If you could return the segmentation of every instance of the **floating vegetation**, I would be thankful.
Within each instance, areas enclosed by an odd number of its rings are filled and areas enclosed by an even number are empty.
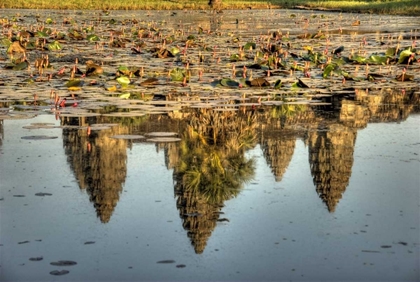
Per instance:
[[[223,20],[221,16],[197,11],[189,12],[188,17],[200,23],[196,28],[188,24],[188,29],[182,25],[182,21],[169,19],[165,13],[157,11],[154,16],[155,20],[136,20],[122,16],[103,21],[101,13],[92,15],[87,25],[83,14],[73,17],[68,10],[54,17],[37,18],[25,17],[25,21],[15,20],[12,29],[0,36],[0,48],[3,52],[0,68],[4,69],[0,81],[3,86],[0,90],[1,105],[0,118],[16,118],[24,112],[38,113],[45,112],[68,118],[102,116],[136,118],[142,116],[181,112],[188,108],[215,108],[219,111],[236,111],[216,106],[230,103],[235,104],[238,99],[244,99],[240,106],[249,107],[279,105],[286,96],[304,98],[308,104],[317,94],[325,95],[314,106],[321,106],[335,96],[343,96],[339,91],[344,89],[354,97],[357,89],[416,88],[420,84],[419,71],[420,52],[415,41],[420,35],[416,21],[389,18],[386,27],[382,23],[383,19],[360,15],[356,17],[351,15],[311,13],[311,20],[299,20],[308,14],[304,11],[285,12],[281,10],[262,10],[251,13],[256,22],[264,20],[264,25],[237,25],[241,21],[237,18]],[[5,13],[2,19],[5,24],[17,16]],[[66,20],[59,17],[71,18],[72,25],[62,23]],[[215,20],[221,24],[216,28],[210,24]],[[273,22],[282,29],[270,27]],[[36,32],[30,31],[32,27],[36,28]]]

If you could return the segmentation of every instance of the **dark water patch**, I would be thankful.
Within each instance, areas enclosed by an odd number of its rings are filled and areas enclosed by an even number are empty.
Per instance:
[[[77,264],[77,262],[68,260],[60,260],[62,261],[53,262],[49,263],[52,265],[57,266],[72,266]]]
[[[25,197],[25,195],[19,195],[21,194],[17,195],[13,195],[13,197]]]
[[[28,259],[31,261],[39,261],[43,260],[43,257],[32,257]]]
[[[50,193],[38,192],[40,193],[36,193],[35,196],[52,196],[52,194]]]
[[[175,266],[178,268],[184,268],[187,266],[184,264],[179,264]]]
[[[88,241],[83,244],[85,245],[95,244],[95,241]]]
[[[175,260],[162,260],[155,263],[162,264],[170,264],[175,263]]]
[[[381,248],[392,248],[392,246],[388,245],[382,245]]]
[[[29,241],[20,241],[22,242],[18,242],[18,244],[25,244],[31,242]]]
[[[68,274],[70,272],[67,270],[59,270],[61,271],[57,270],[53,270],[55,271],[51,271],[50,274],[56,276],[60,276]]]

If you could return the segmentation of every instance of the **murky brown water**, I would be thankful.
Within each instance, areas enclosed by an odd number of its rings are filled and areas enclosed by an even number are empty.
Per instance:
[[[10,29],[15,37],[20,27],[43,26],[51,16],[52,35],[35,35],[52,43],[57,39],[62,46],[62,50],[43,50],[39,44],[27,49],[31,69],[16,67],[19,63],[7,55],[6,47],[1,47],[0,76],[0,281],[40,281],[63,280],[86,281],[199,280],[292,280],[415,281],[419,279],[419,202],[420,134],[418,62],[373,64],[371,54],[383,55],[389,48],[412,45],[419,35],[417,18],[317,13],[297,11],[232,11],[219,14],[197,11],[113,12],[109,14],[60,11],[19,11],[3,10],[0,18],[7,18],[1,39],[5,39]],[[329,65],[328,56],[316,63],[306,56],[304,46],[312,46],[314,52],[329,54],[340,45],[346,46],[341,57],[349,57],[352,53],[370,59],[369,63],[339,62],[340,57],[329,55],[336,68],[324,78],[321,64]],[[182,55],[160,59],[152,49],[157,46],[171,50],[179,46]],[[89,58],[102,67],[103,74],[84,77],[85,63]],[[132,73],[128,85],[117,81],[117,68],[128,67]],[[277,54],[259,55],[260,48],[272,41],[279,47]],[[52,68],[35,68],[34,60],[47,54]],[[270,86],[254,87],[253,78],[263,78]],[[404,67],[411,79],[402,82],[397,79]],[[306,34],[316,34],[322,30],[324,38],[297,38]],[[240,51],[247,42],[257,42],[258,48]],[[68,84],[73,66],[80,69],[73,74],[75,85]],[[88,41],[87,35],[98,35],[100,44]],[[83,33],[81,40],[72,38],[74,29]],[[277,69],[267,60],[278,55]],[[123,29],[124,33],[113,38],[110,31]],[[177,72],[188,78],[186,82],[176,80]],[[271,37],[274,31],[281,31],[282,39]],[[188,35],[195,35],[193,39],[185,49]],[[54,38],[60,31],[66,35],[61,39]],[[344,84],[342,71],[350,74]]]

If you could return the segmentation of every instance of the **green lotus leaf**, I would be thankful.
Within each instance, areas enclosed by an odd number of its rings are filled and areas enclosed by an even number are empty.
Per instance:
[[[402,64],[407,63],[408,59],[413,53],[411,50],[412,49],[407,49],[403,51],[402,51],[399,56],[398,64]]]
[[[220,80],[220,85],[227,87],[239,87],[240,83],[236,81],[229,78],[224,78]]]
[[[394,57],[396,54],[396,48],[388,48],[385,54],[386,56],[390,57]]]
[[[93,34],[88,35],[86,38],[88,41],[96,42],[94,41],[100,41],[100,39],[97,35]]]
[[[236,62],[241,60],[239,54],[232,54],[230,57],[230,61],[232,62]]]
[[[368,61],[369,61],[370,64],[380,64],[385,65],[387,63],[388,57],[386,56],[385,56],[374,55],[370,56]]]
[[[54,21],[50,18],[47,18],[45,22],[47,24],[52,24],[53,22]]]
[[[356,56],[351,59],[352,61],[362,64],[366,63],[369,60],[364,57],[356,55]]]
[[[7,38],[3,38],[0,42],[2,43],[0,44],[8,48],[12,43],[12,41]]]
[[[131,81],[130,80],[127,76],[121,76],[116,79],[118,83],[120,83],[121,86],[128,86],[126,85],[130,84]]]
[[[15,65],[13,68],[13,70],[17,71],[24,70],[28,68],[29,64],[27,61],[24,61],[20,63]]]
[[[256,48],[256,43],[252,42],[249,42],[247,43],[243,46],[244,50],[255,50]]]
[[[37,33],[36,31],[36,36],[43,38],[49,37],[48,36],[48,34],[46,32],[42,31],[38,31]]]
[[[291,69],[297,71],[302,71],[303,73],[304,69],[302,66],[297,65],[291,65]]]
[[[185,76],[186,76],[186,72],[185,69],[179,68],[175,68],[170,71],[171,80],[174,81],[183,81]]]
[[[172,56],[176,56],[180,51],[180,49],[178,47],[174,46],[172,47],[171,47],[169,51],[172,55]]]
[[[331,72],[335,70],[337,66],[333,64],[328,64],[325,68],[323,74],[323,78],[327,78],[330,77],[331,73]]]
[[[94,31],[94,26],[91,26],[83,28],[83,31],[87,32],[85,33],[90,33]]]
[[[53,41],[55,42],[48,44],[48,49],[51,51],[61,50],[62,48],[61,44],[57,41]]]
[[[85,83],[81,80],[77,79],[72,79],[74,80],[70,80],[64,85],[69,88],[74,87],[80,87]]]
[[[275,81],[274,86],[275,89],[280,89],[282,87],[282,83],[280,79],[279,79]]]
[[[130,71],[128,67],[126,66],[119,66],[118,71],[123,74],[125,75],[129,75]]]
[[[123,93],[118,96],[118,97],[122,99],[128,99],[130,97],[130,93]]]

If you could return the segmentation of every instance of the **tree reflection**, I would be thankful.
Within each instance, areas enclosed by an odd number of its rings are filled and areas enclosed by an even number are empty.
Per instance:
[[[177,197],[177,205],[185,228],[197,254],[203,252],[208,238],[215,227],[224,202],[238,195],[244,184],[252,179],[254,174],[254,161],[245,157],[244,153],[246,149],[252,148],[256,144],[255,117],[251,112],[242,115],[231,112],[216,111],[202,109],[192,113],[188,127],[184,133],[180,146],[179,156],[180,162],[174,171],[175,187],[175,193]]]

